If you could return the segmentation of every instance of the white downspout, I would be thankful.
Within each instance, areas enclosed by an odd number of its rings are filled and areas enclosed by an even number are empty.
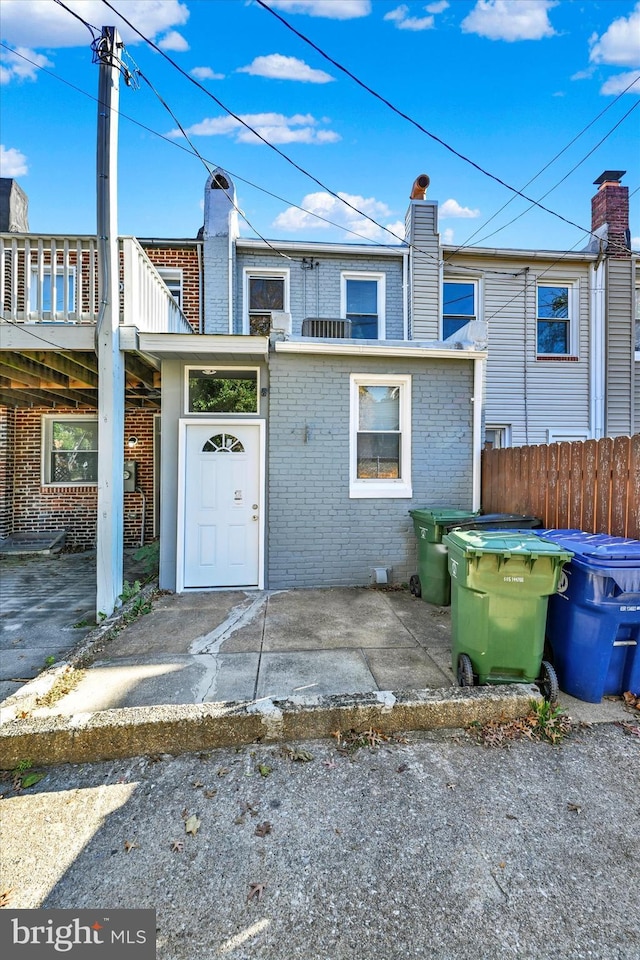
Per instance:
[[[482,415],[484,363],[484,359],[477,356],[474,360],[474,384],[472,401],[473,405],[472,465],[472,511],[478,511],[481,506],[481,464],[482,442]]]
[[[596,264],[591,267],[591,325],[590,348],[589,388],[590,404],[590,433],[592,439],[600,439],[605,433],[605,366],[606,361],[605,344],[605,323],[606,309],[604,275],[605,261],[600,257]]]

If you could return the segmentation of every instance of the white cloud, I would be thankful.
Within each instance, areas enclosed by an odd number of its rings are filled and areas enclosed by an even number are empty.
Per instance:
[[[338,225],[347,231],[346,236],[352,240],[357,240],[353,233],[358,234],[362,239],[393,242],[382,225],[395,234],[399,240],[404,240],[405,226],[403,221],[387,223],[391,214],[389,207],[384,203],[375,199],[341,192],[336,197],[323,191],[305,195],[300,205],[304,210],[294,207],[290,207],[276,217],[273,226],[286,232],[293,233],[315,229],[329,230],[332,225]],[[312,214],[316,214],[332,222],[330,225]],[[360,216],[352,207],[356,208],[367,216]],[[377,225],[370,220],[376,220],[381,226]],[[347,201],[348,206],[340,200]]]
[[[480,214],[479,210],[473,210],[467,207],[462,207],[455,199],[449,198],[440,207],[440,217],[444,219],[449,218],[477,218]]]
[[[267,5],[287,13],[295,13],[304,14],[314,17],[321,17],[342,20],[352,19],[367,16],[371,13],[371,0],[265,0]]]
[[[452,245],[454,241],[454,232],[453,228],[449,227],[444,230],[441,235],[442,237],[442,242],[447,245]]]
[[[208,79],[213,80],[224,79],[224,74],[215,73],[212,68],[204,66],[202,67],[194,67],[190,72],[197,80],[206,80]]]
[[[429,4],[424,8],[427,13],[434,14],[438,14],[442,12],[447,9],[450,5],[448,0],[438,0],[440,1]]]
[[[304,115],[298,114],[288,117],[277,113],[243,114],[241,119],[271,143],[278,144],[297,143],[322,144],[335,142],[342,138],[338,134],[330,130],[316,129],[318,122],[311,114]],[[222,116],[214,118],[206,118],[202,121],[187,128],[187,134],[197,136],[211,136],[220,135],[233,136],[236,142],[258,144],[262,141],[238,120],[230,116]],[[178,130],[172,130],[169,135],[178,139],[183,134]]]
[[[28,173],[27,159],[25,155],[15,148],[7,148],[3,145],[0,145],[0,174],[2,177],[11,178],[23,176]]]
[[[623,92],[640,96],[640,70],[635,70],[616,75],[609,78],[601,87],[600,93],[604,95],[617,95]],[[633,83],[633,87],[629,85]]]
[[[176,31],[169,31],[158,43],[159,48],[166,51],[185,52],[190,49],[189,45],[185,38],[179,33]]]
[[[312,68],[303,61],[293,57],[284,56],[279,53],[257,57],[247,66],[238,68],[238,72],[264,77],[283,80],[292,80],[322,84],[331,82],[335,79],[324,71]]]
[[[636,237],[632,237],[630,243],[631,249],[634,251],[640,251],[640,236]]]
[[[628,18],[621,17],[613,21],[603,35],[599,39],[596,34],[591,37],[589,42],[591,46],[590,61],[596,63],[602,63],[620,66],[636,67],[640,65],[640,3],[637,3],[633,11]]]
[[[15,51],[9,52],[3,50],[0,54],[0,84],[7,84],[14,79],[19,81],[30,80],[36,80],[38,67],[53,67],[52,62],[45,56],[25,47],[17,47]]]
[[[79,46],[86,46],[90,39],[88,30],[84,25],[60,6],[50,0],[2,0],[2,38],[11,44],[28,46],[32,48],[44,47],[48,49]],[[144,34],[154,40],[174,27],[184,25],[189,17],[188,6],[179,0],[113,0],[113,7],[118,10]],[[108,12],[107,22],[115,24],[125,43],[129,45],[142,42],[138,36],[99,0],[65,0],[65,4],[86,21],[100,28]]]
[[[590,79],[593,75],[595,71],[596,67],[590,67],[584,70],[578,71],[572,75],[570,79],[573,81]]]
[[[383,20],[393,21],[398,29],[414,31],[420,31],[433,28],[434,24],[434,16],[420,17],[414,17],[408,16],[409,12],[407,4],[403,4],[383,16]]]
[[[556,35],[548,17],[548,11],[557,5],[560,0],[477,0],[476,6],[462,22],[461,27],[464,32],[477,34],[493,40],[504,40],[510,42],[522,40],[536,40]]]

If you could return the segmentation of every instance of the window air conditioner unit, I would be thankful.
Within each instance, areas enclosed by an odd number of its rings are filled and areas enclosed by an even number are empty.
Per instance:
[[[275,310],[271,310],[271,333],[281,333],[286,336],[290,336],[292,331],[292,320],[290,312]]]
[[[351,321],[344,319],[314,318],[305,318],[302,324],[302,336],[306,337],[325,338],[337,338],[342,339],[351,337]]]

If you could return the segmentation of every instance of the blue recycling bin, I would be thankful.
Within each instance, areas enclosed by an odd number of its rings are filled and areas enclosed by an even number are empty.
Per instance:
[[[560,688],[570,695],[587,702],[598,703],[607,695],[622,695],[626,690],[640,695],[640,541],[600,534],[591,534],[578,530],[542,530],[533,531],[541,537],[556,543],[573,552],[575,556],[565,568],[557,593],[549,598],[547,621],[547,638],[551,646]]]

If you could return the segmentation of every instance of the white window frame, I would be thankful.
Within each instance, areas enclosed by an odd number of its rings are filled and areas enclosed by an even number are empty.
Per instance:
[[[76,265],[56,265],[54,271],[51,264],[44,265],[32,264],[29,291],[30,313],[72,315],[76,314],[77,285]],[[44,281],[46,277],[50,277],[50,305],[48,310],[44,310],[44,305],[38,302],[42,281],[42,291],[44,299]],[[58,309],[57,303],[57,277],[63,277],[62,303]],[[65,277],[71,281],[71,294],[68,298],[68,305],[65,311],[65,300],[64,281]],[[55,274],[56,282],[52,282]]]
[[[440,314],[440,331],[442,339],[444,340],[444,286],[448,283],[462,283],[474,286],[474,299],[475,315],[467,320],[465,324],[469,322],[483,320],[482,309],[482,291],[481,280],[475,277],[452,275],[445,275],[442,280],[441,300],[442,308]]]
[[[228,417],[238,418],[254,417],[259,414],[260,402],[260,368],[253,365],[225,365],[200,363],[184,366],[184,410],[186,416],[197,418]],[[247,371],[256,373],[256,410],[239,413],[207,411],[201,412],[189,410],[189,375],[191,370],[205,370],[213,369],[217,372]]]
[[[181,268],[160,266],[156,266],[155,268],[168,290],[170,294],[176,302],[180,309],[183,310],[183,271]],[[178,296],[173,292],[178,287]]]
[[[486,423],[484,428],[485,440],[487,431],[496,431],[500,433],[502,442],[498,447],[494,447],[491,449],[504,449],[512,446],[512,428],[510,424],[504,424]]]
[[[256,267],[245,267],[243,270],[243,305],[242,328],[243,334],[250,334],[249,308],[250,280],[254,278],[271,279],[284,279],[283,306],[283,311],[290,314],[290,269],[279,269]]]
[[[578,279],[570,280],[558,278],[554,279],[536,280],[535,293],[535,340],[536,358],[543,362],[549,359],[553,361],[568,357],[578,357],[578,351],[579,305],[580,301],[579,290],[579,283]],[[538,322],[542,319],[538,317],[538,290],[543,287],[566,287],[568,291],[568,317],[566,321],[568,325],[568,337],[567,352],[550,354],[538,351]]]
[[[376,340],[386,340],[386,276],[385,272],[353,271],[342,271],[340,277],[340,318],[347,319],[347,280],[377,281],[377,302],[378,332]]]
[[[411,463],[411,375],[358,374],[350,374],[350,464],[349,495],[350,499],[369,498],[412,498]],[[400,390],[399,412],[400,416],[400,479],[362,479],[357,477],[357,442],[359,422],[359,389],[360,385],[398,386]]]
[[[51,457],[53,437],[53,422],[70,422],[76,424],[80,421],[89,421],[98,422],[98,416],[91,414],[63,414],[59,415],[53,414],[43,414],[41,424],[41,484],[45,487],[76,487],[97,486],[98,479],[89,481],[55,481],[51,479]]]
[[[636,341],[638,333],[638,329],[640,326],[640,286],[636,286],[634,293],[634,320],[632,328],[632,334],[634,346],[634,353],[635,361],[640,362],[640,350],[635,348]]]

